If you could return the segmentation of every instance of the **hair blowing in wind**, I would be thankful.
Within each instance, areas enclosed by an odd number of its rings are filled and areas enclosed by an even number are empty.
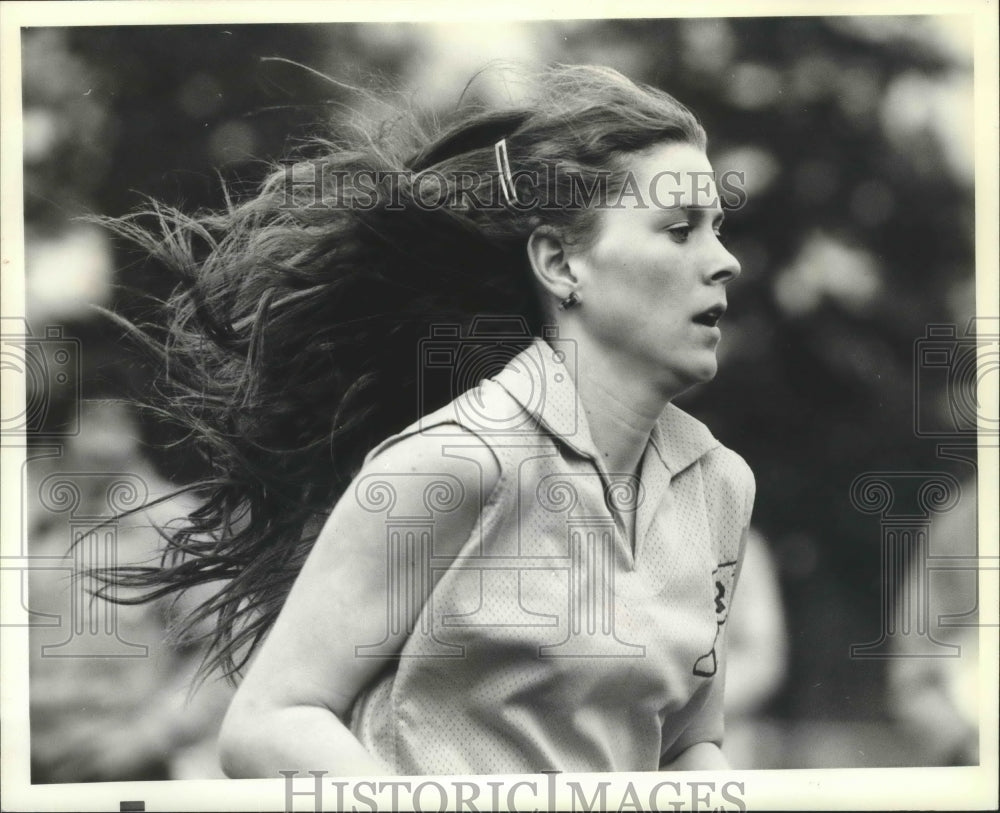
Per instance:
[[[526,78],[527,97],[502,110],[466,102],[445,122],[426,126],[411,111],[395,111],[381,123],[360,119],[335,141],[315,140],[273,171],[251,198],[230,202],[223,211],[189,215],[155,203],[127,218],[105,221],[117,234],[137,244],[178,280],[164,304],[166,329],[130,326],[130,334],[158,359],[159,376],[146,408],[184,429],[184,447],[199,459],[206,477],[184,488],[200,498],[197,510],[160,530],[164,544],[158,564],[100,571],[101,594],[122,603],[148,602],[210,581],[218,589],[181,624],[181,634],[212,618],[203,675],[218,668],[231,677],[238,673],[270,628],[322,524],[374,446],[456,395],[450,391],[424,393],[418,403],[419,343],[435,324],[457,324],[465,331],[478,315],[519,315],[536,335],[546,320],[525,253],[526,239],[539,224],[558,229],[567,240],[586,241],[596,213],[587,209],[544,205],[571,197],[573,191],[559,187],[574,173],[585,181],[610,172],[620,183],[618,156],[669,140],[705,146],[704,131],[690,112],[665,92],[636,84],[607,67],[552,66]],[[544,179],[530,207],[468,206],[462,194],[495,200],[498,174],[494,145],[504,138],[513,169]],[[447,205],[422,206],[414,180],[430,169],[446,184],[437,196]],[[118,595],[114,587],[139,588],[138,597]]]

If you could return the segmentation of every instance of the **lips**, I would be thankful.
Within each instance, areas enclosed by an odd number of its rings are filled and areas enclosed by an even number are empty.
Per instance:
[[[710,327],[715,327],[725,312],[727,307],[724,303],[720,303],[694,316],[692,320],[696,323]]]

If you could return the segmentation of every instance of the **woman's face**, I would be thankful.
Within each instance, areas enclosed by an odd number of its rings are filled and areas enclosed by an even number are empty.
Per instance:
[[[612,358],[651,379],[669,398],[697,383],[712,379],[717,371],[716,350],[721,334],[716,324],[726,306],[725,286],[741,272],[739,263],[720,242],[719,233],[723,215],[710,164],[704,152],[690,144],[671,143],[658,145],[624,158],[624,167],[631,175],[623,195],[596,214],[597,235],[587,248],[567,256],[576,276],[582,304],[576,314],[586,332],[612,354]]]

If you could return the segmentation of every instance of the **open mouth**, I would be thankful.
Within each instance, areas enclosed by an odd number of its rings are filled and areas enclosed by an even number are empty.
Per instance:
[[[694,322],[710,327],[715,327],[720,320],[726,309],[725,305],[717,305],[697,315],[693,319]]]

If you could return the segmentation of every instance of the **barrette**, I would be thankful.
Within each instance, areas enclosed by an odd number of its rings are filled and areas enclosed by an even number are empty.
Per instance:
[[[501,188],[508,204],[513,204],[518,202],[516,191],[512,177],[506,143],[506,139],[504,138],[495,144],[495,155]]]

